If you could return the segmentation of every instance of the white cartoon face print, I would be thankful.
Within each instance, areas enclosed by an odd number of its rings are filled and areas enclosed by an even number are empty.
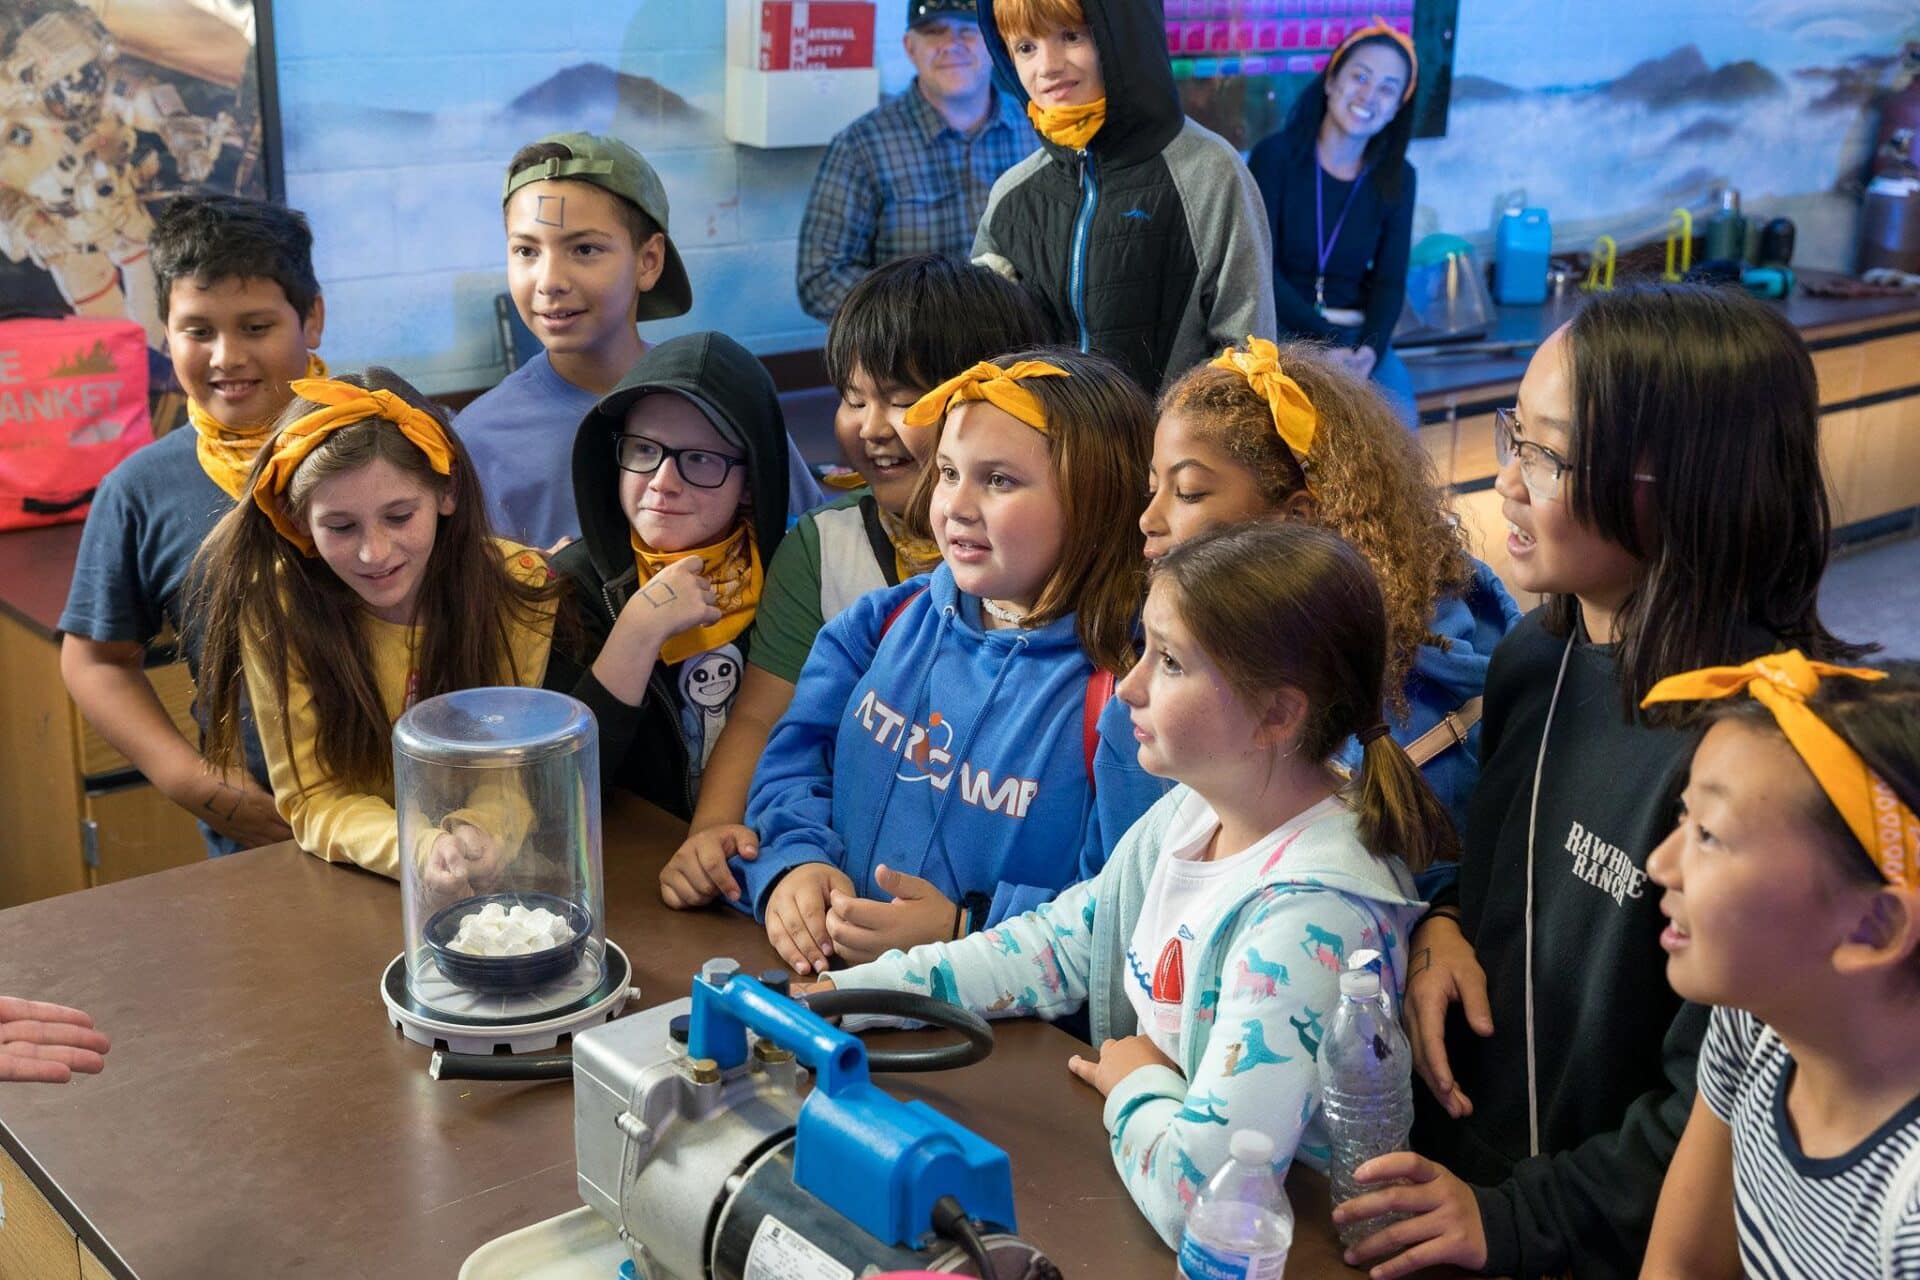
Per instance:
[[[681,727],[692,769],[696,776],[702,772],[723,728],[743,675],[744,659],[738,647],[730,643],[689,659],[681,664],[677,679],[682,700]]]
[[[740,684],[742,660],[736,648],[729,644],[683,664],[679,679],[682,695],[689,702],[707,711],[726,710]]]

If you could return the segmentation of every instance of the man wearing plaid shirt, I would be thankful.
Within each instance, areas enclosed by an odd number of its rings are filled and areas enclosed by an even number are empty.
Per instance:
[[[918,74],[909,89],[848,125],[829,145],[809,194],[799,233],[796,285],[802,306],[812,316],[826,322],[856,283],[878,265],[910,254],[939,253],[966,258],[992,186],[1002,172],[1032,152],[1039,143],[1019,104],[991,85],[991,60],[982,44],[974,0],[909,0],[904,47]]]

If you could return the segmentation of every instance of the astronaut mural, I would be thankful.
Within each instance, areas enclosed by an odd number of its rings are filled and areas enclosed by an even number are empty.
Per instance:
[[[141,323],[156,350],[164,341],[150,274],[143,266],[154,207],[172,195],[203,189],[261,196],[269,194],[263,148],[268,145],[255,52],[255,10],[246,0],[8,0],[0,9],[0,294],[21,310],[127,316]]]

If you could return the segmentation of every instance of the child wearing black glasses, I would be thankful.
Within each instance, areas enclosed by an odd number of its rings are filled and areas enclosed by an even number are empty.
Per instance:
[[[772,380],[755,357],[723,334],[702,331],[652,347],[582,421],[575,438],[571,470],[583,537],[557,555],[554,568],[575,585],[591,672],[576,689],[599,719],[603,776],[682,818],[691,817],[703,769],[740,686],[749,636],[769,562],[787,523],[788,440]]]
[[[1821,474],[1816,380],[1805,342],[1775,310],[1738,292],[1675,284],[1599,294],[1537,350],[1520,385],[1517,409],[1499,422],[1510,585],[1549,597],[1496,648],[1486,678],[1479,782],[1468,805],[1458,885],[1441,890],[1413,935],[1405,1008],[1418,1070],[1416,1151],[1382,1157],[1357,1170],[1357,1181],[1382,1187],[1338,1208],[1338,1222],[1406,1215],[1356,1245],[1349,1260],[1388,1280],[1442,1263],[1500,1275],[1576,1274],[1587,1280],[1637,1277],[1661,1184],[1688,1116],[1707,1011],[1666,988],[1659,887],[1649,882],[1648,857],[1672,829],[1694,736],[1639,703],[1663,677],[1794,647],[1828,662],[1858,653],[1821,625],[1816,594],[1826,561],[1830,518]]]

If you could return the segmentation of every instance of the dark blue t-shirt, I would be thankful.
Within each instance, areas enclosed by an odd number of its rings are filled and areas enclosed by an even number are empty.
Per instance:
[[[197,460],[195,432],[183,427],[134,452],[102,479],[83,530],[67,604],[57,623],[61,632],[100,642],[150,642],[171,624],[191,673],[198,678],[202,636],[186,615],[193,604],[189,578],[193,558],[219,518],[233,507],[233,500],[207,476]],[[248,770],[265,788],[272,789],[250,715],[243,726],[243,749]],[[204,730],[204,713],[197,699],[193,713]]]

